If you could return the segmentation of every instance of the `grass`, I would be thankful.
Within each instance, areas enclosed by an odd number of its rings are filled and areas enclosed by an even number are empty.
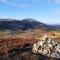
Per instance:
[[[54,34],[58,36],[60,36],[60,31],[54,31]]]

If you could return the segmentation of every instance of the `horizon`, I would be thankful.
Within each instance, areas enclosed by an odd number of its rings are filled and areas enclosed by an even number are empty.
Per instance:
[[[60,25],[60,0],[0,0],[0,18],[2,18],[9,19],[7,18],[13,19],[17,19],[21,20],[27,18],[31,18],[36,20],[40,22],[42,22],[47,24],[51,24],[55,25],[53,24],[57,25],[56,24]]]
[[[51,24],[43,22],[40,21],[35,19],[29,18],[20,19],[8,18],[0,18],[1,19],[3,20],[0,20],[1,21],[23,21],[24,19],[28,19],[27,20],[31,19],[31,21],[37,21],[44,24],[49,25],[59,25],[60,27],[60,24]]]

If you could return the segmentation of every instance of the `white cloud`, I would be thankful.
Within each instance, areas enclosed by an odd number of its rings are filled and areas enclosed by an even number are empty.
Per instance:
[[[60,0],[47,0],[50,2],[57,3],[55,4],[60,4]]]
[[[31,0],[34,2],[39,2],[39,0]]]
[[[0,2],[5,4],[14,6],[14,7],[27,8],[31,6],[31,4],[32,2],[34,4],[38,3],[40,1],[38,0],[30,0],[30,1],[31,3],[30,3],[28,2],[29,0],[0,0]]]
[[[60,10],[54,10],[52,11],[55,15],[60,16]]]
[[[25,8],[29,7],[29,5],[24,3],[20,3],[22,4],[17,5],[22,8],[25,7],[27,7]]]
[[[21,2],[17,0],[0,0],[0,2],[1,2],[5,4],[11,5],[16,7],[25,8],[29,7],[29,4],[24,2]]]
[[[9,4],[8,3],[8,1],[6,0],[0,0],[0,2],[5,3]]]

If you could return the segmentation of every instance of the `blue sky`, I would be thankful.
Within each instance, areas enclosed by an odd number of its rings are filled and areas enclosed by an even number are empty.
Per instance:
[[[49,24],[60,24],[60,0],[0,0],[0,18],[11,18],[16,19],[14,18],[19,19],[30,18],[35,19],[42,22]]]

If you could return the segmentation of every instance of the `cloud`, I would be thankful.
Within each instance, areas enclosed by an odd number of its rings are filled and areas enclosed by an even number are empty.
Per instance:
[[[0,2],[6,4],[11,5],[16,7],[25,8],[29,7],[30,5],[27,3],[25,3],[24,0],[22,1],[24,2],[21,2],[18,0],[0,0]]]
[[[57,15],[60,16],[60,10],[53,10],[52,12]]]
[[[55,4],[60,4],[60,0],[47,0],[50,2],[57,3]]]
[[[16,7],[25,8],[27,8],[31,6],[31,4],[35,4],[39,2],[39,0],[30,0],[30,2],[29,4],[29,0],[0,0],[0,4],[1,3],[9,5]]]
[[[39,2],[39,0],[31,0],[34,2]]]
[[[22,3],[19,5],[18,6],[22,8],[26,7],[26,8],[30,6],[29,4]]]

